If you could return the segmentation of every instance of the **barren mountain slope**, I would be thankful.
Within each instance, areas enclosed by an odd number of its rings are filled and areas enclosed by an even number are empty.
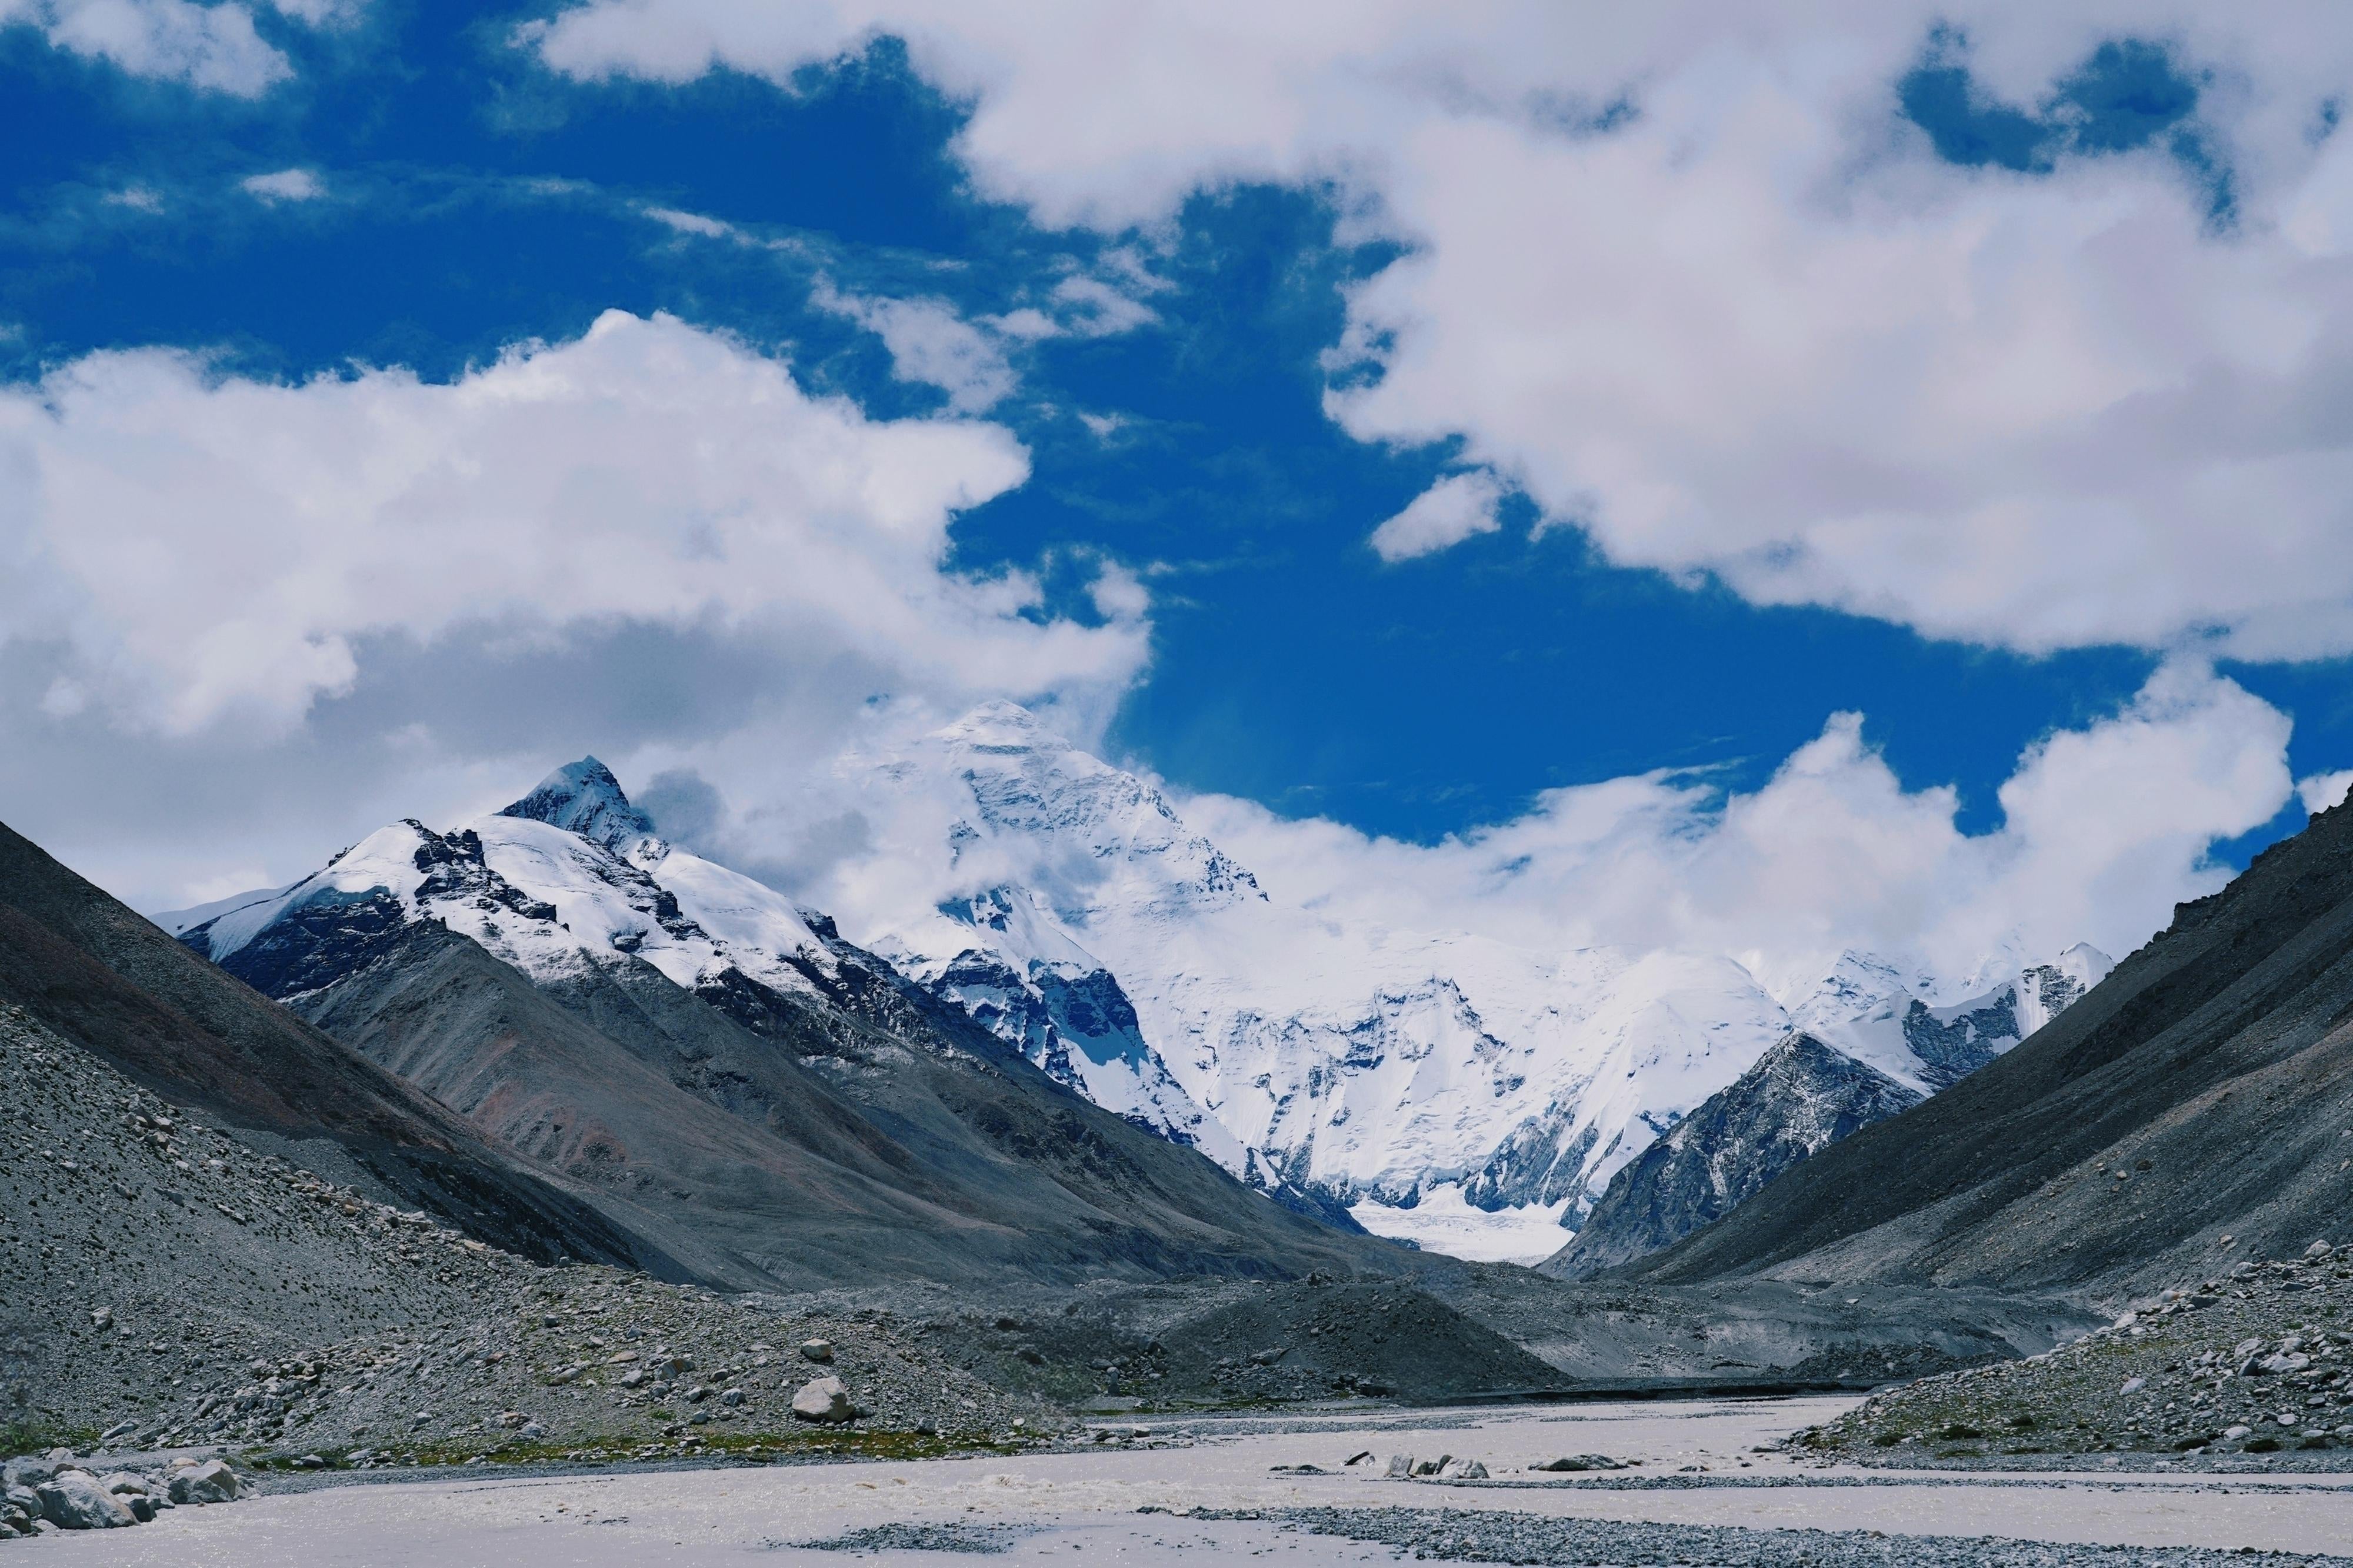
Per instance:
[[[2076,1291],[2103,1300],[2211,1272],[2227,1234],[2243,1255],[2280,1257],[2341,1228],[2353,1205],[2353,810],[2340,805],[2263,855],[2226,889],[2178,910],[2173,924],[2031,1039],[1941,1094],[1804,1160],[1718,1223],[1630,1271],[1652,1282],[1684,1282],[1767,1272],[1791,1279],[1907,1279]]]

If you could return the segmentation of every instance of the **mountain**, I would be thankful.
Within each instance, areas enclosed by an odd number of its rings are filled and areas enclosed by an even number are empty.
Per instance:
[[[0,999],[151,1093],[217,1119],[248,1142],[289,1156],[404,1209],[421,1209],[471,1235],[527,1258],[611,1261],[679,1279],[685,1271],[651,1233],[616,1222],[545,1170],[496,1148],[434,1100],[223,973],[5,826],[0,826]]]
[[[1716,1223],[1627,1270],[1651,1283],[1737,1279],[1890,1280],[2069,1292],[2101,1302],[2212,1273],[2235,1258],[2299,1254],[2316,1237],[2337,1237],[2353,1205],[2353,808],[2340,805],[2266,851],[2221,892],[2178,908],[2170,926],[2022,1044],[1932,1098],[1802,1160]]]
[[[455,1109],[497,1146],[558,1172],[617,1224],[661,1235],[696,1279],[744,1288],[797,1288],[914,1278],[941,1280],[1221,1274],[1268,1277],[1378,1266],[1388,1251],[1240,1187],[1208,1159],[1100,1108],[1033,1067],[1019,1051],[773,889],[661,840],[600,763],[583,758],[503,810],[441,832],[412,819],[381,828],[278,896],[245,902],[185,931],[184,943]],[[1115,995],[1058,997],[1061,1017],[1095,1019],[1081,1048],[1117,1040]]]
[[[2012,1046],[2105,972],[2106,961],[2090,949],[1951,984],[1868,954],[1842,953],[1814,974],[1777,989],[1725,955],[1596,949],[1537,952],[1481,937],[1347,922],[1293,902],[1194,830],[1151,783],[1075,748],[1018,705],[992,701],[938,731],[871,760],[863,779],[880,820],[918,822],[936,839],[893,845],[892,853],[936,868],[934,891],[849,910],[863,941],[1060,1080],[1131,1120],[1203,1152],[1250,1184],[1298,1190],[1387,1234],[1454,1235],[1487,1221],[1497,1240],[1462,1242],[1479,1255],[1542,1258],[1578,1222],[1625,1164],[1741,1075],[1795,1027],[1921,1094],[1945,1087]],[[1446,1213],[1445,1227],[1419,1223],[1425,1202]]]
[[[1658,1250],[1716,1220],[1798,1162],[1862,1128],[1921,1102],[1924,1093],[1799,1030],[1771,1048],[1743,1074],[1620,1169],[1571,1241],[1546,1264],[1546,1271],[1563,1278],[1583,1278]]]

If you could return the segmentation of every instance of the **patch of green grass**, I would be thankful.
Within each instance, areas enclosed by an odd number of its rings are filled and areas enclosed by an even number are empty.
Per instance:
[[[700,1443],[687,1445],[691,1458],[820,1458],[853,1460],[906,1460],[981,1453],[1014,1453],[1028,1445],[997,1443],[987,1433],[929,1435],[903,1431],[798,1427],[775,1431],[707,1433]],[[590,1436],[562,1439],[526,1439],[486,1433],[480,1438],[353,1446],[402,1459],[413,1456],[420,1467],[461,1465],[480,1455],[485,1465],[530,1465],[579,1462],[600,1464],[629,1462],[649,1447],[659,1448],[675,1458],[678,1443],[636,1436]],[[247,1461],[259,1468],[283,1468],[307,1450],[258,1449],[249,1451]],[[318,1453],[331,1469],[347,1468],[342,1450]]]
[[[100,1432],[95,1426],[67,1426],[35,1421],[16,1421],[0,1428],[0,1456],[44,1452],[53,1447],[65,1447],[84,1453],[98,1446]]]

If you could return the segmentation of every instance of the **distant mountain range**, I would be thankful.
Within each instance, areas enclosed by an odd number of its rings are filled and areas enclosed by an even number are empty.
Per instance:
[[[1672,1247],[1619,1265],[1613,1278],[1655,1286],[1733,1280],[1949,1287],[2056,1293],[2108,1305],[2226,1273],[2243,1260],[2303,1257],[2316,1240],[2342,1244],[2353,1203],[2353,806],[2339,805],[2263,853],[2221,891],[2178,907],[2172,923],[2023,1045],[1904,1113],[1866,1125],[1805,1159]],[[1549,1271],[1586,1272],[1573,1245]]]
[[[504,810],[439,832],[412,819],[380,828],[300,883],[171,921],[184,944],[437,1099],[514,1157],[554,1176],[630,1235],[654,1237],[692,1278],[744,1289],[880,1280],[1280,1274],[1379,1262],[1380,1244],[1311,1218],[1314,1204],[1280,1186],[1253,1194],[1201,1156],[1102,1110],[1035,1068],[1022,1053],[769,888],[662,841],[601,763],[584,758]]]
[[[997,702],[871,763],[864,786],[885,805],[894,795],[955,801],[945,847],[955,879],[951,895],[863,912],[860,940],[1097,1104],[1207,1154],[1252,1185],[1300,1193],[1389,1235],[1415,1230],[1413,1211],[1433,1196],[1461,1218],[1448,1244],[1473,1256],[1543,1258],[1590,1211],[1616,1173],[1798,1028],[1917,1096],[1932,1093],[2009,1048],[2099,980],[2110,961],[2089,948],[1948,982],[1862,953],[1840,953],[1810,983],[1778,993],[1724,955],[1596,950],[1535,952],[1465,933],[1361,928],[1300,907],[1194,830],[1153,784],[1071,746],[1018,704]]]
[[[2089,948],[1952,984],[1866,953],[1840,953],[1810,983],[1777,992],[1727,956],[1592,949],[1539,952],[1463,933],[1366,929],[1298,908],[1188,826],[1153,784],[1071,746],[1018,705],[997,701],[870,764],[864,788],[953,801],[944,846],[954,890],[863,914],[858,943],[776,890],[669,843],[595,758],[565,766],[505,811],[442,834],[412,821],[382,828],[299,884],[159,918],[193,947],[307,1015],[369,1033],[375,1022],[349,1017],[348,984],[420,922],[447,928],[554,995],[600,987],[640,966],[757,1034],[780,1005],[857,1014],[879,997],[976,1024],[1006,1051],[1129,1124],[1199,1153],[1288,1205],[1471,1256],[1535,1261],[1550,1254],[1663,1133],[1721,1173],[1709,1202],[1628,1199],[1606,1205],[1587,1251],[1615,1259],[1675,1239],[1826,1140],[1946,1087],[2011,1047],[2098,982],[2110,962]],[[1796,1030],[1832,1079],[1850,1062],[1873,1087],[1788,1136],[1756,1135],[1795,1109],[1788,1073],[1758,1080],[1751,1070]],[[1710,1147],[1689,1120],[1705,1109],[1710,1128],[1747,1128],[1733,1145]]]

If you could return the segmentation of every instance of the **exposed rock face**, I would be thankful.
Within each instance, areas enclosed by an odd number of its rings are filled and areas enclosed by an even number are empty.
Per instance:
[[[1712,1098],[1620,1172],[1573,1240],[1544,1268],[1567,1279],[1588,1276],[1666,1247],[1722,1216],[1799,1161],[1857,1131],[1920,1102],[1925,1095],[1799,1031],[1772,1048],[1738,1079]]]

